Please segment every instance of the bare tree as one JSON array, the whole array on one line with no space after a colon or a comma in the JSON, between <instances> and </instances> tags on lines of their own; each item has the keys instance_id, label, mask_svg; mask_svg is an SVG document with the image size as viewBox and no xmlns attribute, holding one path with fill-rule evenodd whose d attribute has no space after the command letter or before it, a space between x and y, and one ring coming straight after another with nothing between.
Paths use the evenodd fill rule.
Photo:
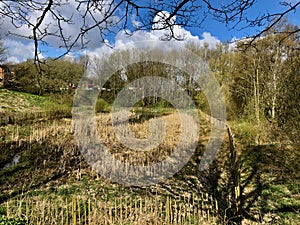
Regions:
<instances>
[{"instance_id":1,"label":"bare tree","mask_svg":"<svg viewBox=\"0 0 300 225\"><path fill-rule=\"evenodd\" d=\"M7 54L6 48L5 48L1 39L1 36L0 39L0 64L4 62L6 60Z\"/></svg>"},{"instance_id":2,"label":"bare tree","mask_svg":"<svg viewBox=\"0 0 300 225\"><path fill-rule=\"evenodd\" d=\"M172 0L168 1L152 0L141 1L133 0L77 0L73 1L61 0L49 0L39 1L35 0L21 1L14 1L8 0L0 2L0 14L5 23L9 22L16 29L8 31L9 33L33 40L35 45L35 60L40 62L39 55L39 45L48 43L51 40L55 40L61 45L57 46L65 49L65 55L75 47L84 47L91 41L87 38L89 33L97 31L103 43L110 34L123 30L129 34L133 34L136 31L153 29L170 31L164 38L169 39L173 38L178 39L185 38L176 36L174 29L177 25L186 27L191 26L200 27L204 20L211 16L221 22L224 22L229 28L233 29L243 24L247 27L251 26L256 27L263 27L254 37L259 37L268 29L274 26L278 23L287 15L298 9L300 2L288 0L279 2L285 8L281 12L261 14L254 18L249 18L245 12L257 4L257 0L238 0L222 1L200 0ZM75 25L77 29L75 33L70 32L66 25ZM24 33L21 27L28 27L30 32ZM291 33L297 33L300 29L294 29Z\"/></svg>"}]
</instances>

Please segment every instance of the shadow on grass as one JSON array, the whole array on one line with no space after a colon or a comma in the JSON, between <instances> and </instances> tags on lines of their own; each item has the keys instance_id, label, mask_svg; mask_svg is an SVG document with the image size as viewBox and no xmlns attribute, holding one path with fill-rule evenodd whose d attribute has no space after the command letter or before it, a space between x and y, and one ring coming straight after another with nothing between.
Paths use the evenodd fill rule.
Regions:
<instances>
[{"instance_id":1,"label":"shadow on grass","mask_svg":"<svg viewBox=\"0 0 300 225\"><path fill-rule=\"evenodd\" d=\"M298 152L294 150L289 150L273 145L250 146L241 154L241 184L240 188L241 198L241 214L244 218L261 223L264 222L273 222L280 223L280 217L284 217L284 214L292 212L293 216L290 215L290 220L296 220L300 222L299 218L300 208L300 200L299 195L300 191L299 187L300 181L299 170L300 161Z\"/></svg>"},{"instance_id":2,"label":"shadow on grass","mask_svg":"<svg viewBox=\"0 0 300 225\"><path fill-rule=\"evenodd\" d=\"M300 178L300 156L299 152L285 149L276 146L264 145L260 146L250 146L245 149L240 156L239 161L240 170L239 191L240 195L236 197L235 202L231 201L233 193L230 178L229 168L231 167L228 155L222 157L223 161L228 160L228 162L221 165L221 161L216 160L207 171L199 176L203 187L210 194L218 201L218 215L222 224L242 224L243 220L251 221L258 224L265 223L270 223L283 224L290 221L294 224L300 224Z\"/></svg>"},{"instance_id":3,"label":"shadow on grass","mask_svg":"<svg viewBox=\"0 0 300 225\"><path fill-rule=\"evenodd\" d=\"M13 148L14 154L18 153L21 157L20 160L16 165L0 170L0 204L1 204L19 195L28 193L29 192L40 188L52 181L58 180L68 175L73 168L77 168L79 164L83 160L76 148L69 142L65 142L65 146L61 146L59 143L54 143L49 139L47 139L42 142L36 142L30 143L23 141L21 145ZM13 151L10 146L13 143L7 143L7 146L1 143L0 147ZM4 165L7 160L3 159L0 165Z\"/></svg>"}]
</instances>

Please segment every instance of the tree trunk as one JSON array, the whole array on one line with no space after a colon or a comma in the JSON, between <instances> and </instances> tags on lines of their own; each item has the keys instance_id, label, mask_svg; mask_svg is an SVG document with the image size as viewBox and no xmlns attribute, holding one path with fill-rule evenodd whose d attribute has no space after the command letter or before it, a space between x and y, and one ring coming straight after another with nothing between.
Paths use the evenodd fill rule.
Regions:
<instances>
[{"instance_id":1,"label":"tree trunk","mask_svg":"<svg viewBox=\"0 0 300 225\"><path fill-rule=\"evenodd\" d=\"M276 73L273 73L273 85L274 91L272 99L272 106L271 113L272 119L275 119L275 115L276 103L276 91L277 87L276 80Z\"/></svg>"},{"instance_id":2,"label":"tree trunk","mask_svg":"<svg viewBox=\"0 0 300 225\"><path fill-rule=\"evenodd\" d=\"M258 69L256 69L255 72L255 77L253 82L254 90L253 89L254 95L254 104L255 116L258 123L260 122L260 102L259 85L259 80Z\"/></svg>"}]
</instances>

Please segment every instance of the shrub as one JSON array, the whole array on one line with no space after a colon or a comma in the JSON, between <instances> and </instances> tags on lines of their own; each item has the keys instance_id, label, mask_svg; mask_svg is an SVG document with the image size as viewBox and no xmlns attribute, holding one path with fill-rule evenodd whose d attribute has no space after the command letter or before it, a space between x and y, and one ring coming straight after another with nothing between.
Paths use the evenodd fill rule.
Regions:
<instances>
[{"instance_id":1,"label":"shrub","mask_svg":"<svg viewBox=\"0 0 300 225\"><path fill-rule=\"evenodd\" d=\"M236 138L241 142L244 144L246 144L250 145L255 143L257 135L258 135L258 131L256 126L249 122L244 121L240 121L233 125L235 132L235 138Z\"/></svg>"},{"instance_id":2,"label":"shrub","mask_svg":"<svg viewBox=\"0 0 300 225\"><path fill-rule=\"evenodd\" d=\"M101 98L98 98L96 104L95 109L96 113L103 112L108 112L109 110L108 106L110 105L106 102L106 101Z\"/></svg>"}]
</instances>

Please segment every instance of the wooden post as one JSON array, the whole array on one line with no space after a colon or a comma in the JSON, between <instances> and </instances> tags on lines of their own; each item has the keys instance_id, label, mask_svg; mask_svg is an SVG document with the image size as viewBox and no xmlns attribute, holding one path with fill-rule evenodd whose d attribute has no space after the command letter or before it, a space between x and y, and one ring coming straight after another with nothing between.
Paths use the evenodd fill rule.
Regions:
<instances>
[{"instance_id":1,"label":"wooden post","mask_svg":"<svg viewBox=\"0 0 300 225\"><path fill-rule=\"evenodd\" d=\"M76 197L73 196L72 203L73 201L72 207L73 205L72 210L72 215L73 221L73 225L76 225L77 224L76 215L76 210L77 206L76 201Z\"/></svg>"}]
</instances>

